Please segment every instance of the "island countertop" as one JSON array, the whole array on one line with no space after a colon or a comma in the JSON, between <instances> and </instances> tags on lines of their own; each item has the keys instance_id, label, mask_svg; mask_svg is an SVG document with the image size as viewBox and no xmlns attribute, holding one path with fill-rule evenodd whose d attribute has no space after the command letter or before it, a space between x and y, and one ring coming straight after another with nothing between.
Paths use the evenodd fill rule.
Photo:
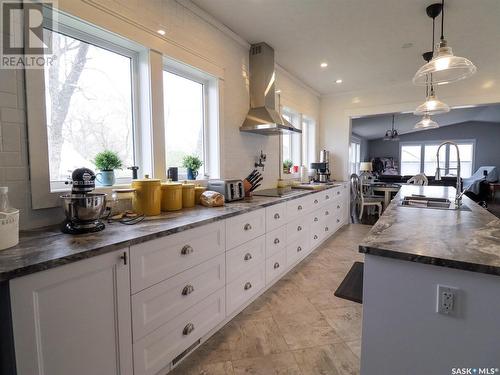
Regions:
<instances>
[{"instance_id":1,"label":"island countertop","mask_svg":"<svg viewBox=\"0 0 500 375\"><path fill-rule=\"evenodd\" d=\"M21 232L19 245L0 251L0 282L21 276L51 268L119 249L207 224L301 197L318 192L309 190L294 190L292 193L281 198L253 196L252 198L228 203L224 206L211 208L201 206L174 212L163 213L159 216L146 218L143 222L133 225L125 225L118 223L106 223L106 229L101 232L77 235L62 234L59 226L54 226ZM340 186L341 182L326 186L331 188Z\"/></svg>"},{"instance_id":2,"label":"island countertop","mask_svg":"<svg viewBox=\"0 0 500 375\"><path fill-rule=\"evenodd\" d=\"M403 185L400 191L360 245L358 250L363 253L409 261L495 275L500 275L500 220L492 214L467 197L462 197L466 210L449 210L398 206L398 201L413 194L422 194L430 197L447 198L453 202L456 190L452 187Z\"/></svg>"}]
</instances>

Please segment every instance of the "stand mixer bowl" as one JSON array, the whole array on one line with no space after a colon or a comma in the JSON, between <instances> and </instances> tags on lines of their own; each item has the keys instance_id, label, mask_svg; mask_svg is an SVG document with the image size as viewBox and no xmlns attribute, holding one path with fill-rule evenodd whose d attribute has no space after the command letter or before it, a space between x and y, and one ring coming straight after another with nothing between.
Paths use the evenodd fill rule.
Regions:
<instances>
[{"instance_id":1,"label":"stand mixer bowl","mask_svg":"<svg viewBox=\"0 0 500 375\"><path fill-rule=\"evenodd\" d=\"M67 194L60 197L63 202L63 206L67 221L73 223L85 224L98 222L106 207L106 194L100 193L88 193L84 194Z\"/></svg>"}]
</instances>

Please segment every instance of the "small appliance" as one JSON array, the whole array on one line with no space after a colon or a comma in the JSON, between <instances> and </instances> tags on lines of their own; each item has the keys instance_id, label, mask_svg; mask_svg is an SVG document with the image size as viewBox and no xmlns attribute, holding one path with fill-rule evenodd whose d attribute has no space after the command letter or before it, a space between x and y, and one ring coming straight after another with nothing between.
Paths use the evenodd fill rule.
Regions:
<instances>
[{"instance_id":1,"label":"small appliance","mask_svg":"<svg viewBox=\"0 0 500 375\"><path fill-rule=\"evenodd\" d=\"M319 162L315 163L311 163L311 169L315 170L314 182L326 183L330 181L330 155L329 151L325 150L321 150L319 156Z\"/></svg>"},{"instance_id":2,"label":"small appliance","mask_svg":"<svg viewBox=\"0 0 500 375\"><path fill-rule=\"evenodd\" d=\"M243 183L243 181L235 179L236 180L208 180L208 190L215 191L221 193L224 197L226 202L241 200L245 198L245 193Z\"/></svg>"},{"instance_id":3,"label":"small appliance","mask_svg":"<svg viewBox=\"0 0 500 375\"><path fill-rule=\"evenodd\" d=\"M92 192L95 188L95 180L96 176L94 172L87 168L78 168L72 172L71 180L66 183L72 185L72 193L60 196L62 200L66 218L61 229L64 233L75 234L89 233L101 231L106 227L100 219L106 207L106 194Z\"/></svg>"}]
</instances>

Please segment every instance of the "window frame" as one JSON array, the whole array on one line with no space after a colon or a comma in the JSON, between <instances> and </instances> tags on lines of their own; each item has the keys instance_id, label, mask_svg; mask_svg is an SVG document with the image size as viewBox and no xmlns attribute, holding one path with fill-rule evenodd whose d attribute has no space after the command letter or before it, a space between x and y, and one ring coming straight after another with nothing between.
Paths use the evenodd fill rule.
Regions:
<instances>
[{"instance_id":1,"label":"window frame","mask_svg":"<svg viewBox=\"0 0 500 375\"><path fill-rule=\"evenodd\" d=\"M143 143L147 136L143 131L149 131L150 123L146 123L141 112L149 107L149 96L144 96L143 92L147 85L141 84L146 75L142 71L148 58L148 52L146 48L116 35L68 15L61 13L57 13L57 22L50 29L47 19L51 16L51 12L45 14L44 27L50 30L121 55L131 59L132 113L134 164L140 167L144 173L151 173L152 155L143 147ZM37 209L55 207L60 205L60 193L68 192L71 188L63 181L51 182L49 169L48 140L44 69L25 69L27 119L29 143L29 160L32 208ZM115 187L130 183L131 178L119 178ZM98 190L110 190L104 188Z\"/></svg>"},{"instance_id":2,"label":"window frame","mask_svg":"<svg viewBox=\"0 0 500 375\"><path fill-rule=\"evenodd\" d=\"M298 163L292 165L297 165L300 167L303 163L303 133L289 133L287 134L279 134L282 138L282 146L283 144L283 139L287 136L289 139L290 151L290 160L298 159ZM304 115L288 107L282 107L281 114L282 116L286 116L291 119L289 122L295 127L302 130L303 119ZM282 156L282 161L289 159L285 158L283 154L283 146L280 151ZM298 137L294 137L295 134Z\"/></svg>"},{"instance_id":3,"label":"window frame","mask_svg":"<svg viewBox=\"0 0 500 375\"><path fill-rule=\"evenodd\" d=\"M361 160L361 141L362 140L357 137L353 136L351 136L349 147L350 169L352 175L354 173L358 175L360 174L360 169L359 171ZM354 160L352 160L352 156L354 156ZM353 147L354 144L354 149Z\"/></svg>"},{"instance_id":4,"label":"window frame","mask_svg":"<svg viewBox=\"0 0 500 375\"><path fill-rule=\"evenodd\" d=\"M458 145L472 145L471 175L473 174L475 169L476 149L476 139L460 139L456 140L443 140L421 141L415 141L399 142L399 165L401 175L402 173L402 146L414 146L418 145L421 147L420 166L420 173L425 173L425 146L438 146L442 143L446 141L450 141L455 143ZM450 146L448 143L445 147L445 156L444 160L440 160L440 165L443 165L444 171L443 176L448 175L450 171L449 165L450 161Z\"/></svg>"}]
</instances>

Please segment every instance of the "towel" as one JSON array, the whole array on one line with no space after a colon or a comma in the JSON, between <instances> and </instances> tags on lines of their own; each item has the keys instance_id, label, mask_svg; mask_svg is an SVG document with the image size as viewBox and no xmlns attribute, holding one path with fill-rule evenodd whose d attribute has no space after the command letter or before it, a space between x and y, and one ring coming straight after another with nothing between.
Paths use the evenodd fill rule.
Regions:
<instances>
[{"instance_id":1,"label":"towel","mask_svg":"<svg viewBox=\"0 0 500 375\"><path fill-rule=\"evenodd\" d=\"M498 180L498 174L496 166L481 166L471 177L463 179L463 188L464 190L473 192L475 194L480 194L480 183L483 181L490 182L494 182ZM483 175L485 170L487 172L487 176Z\"/></svg>"}]
</instances>

